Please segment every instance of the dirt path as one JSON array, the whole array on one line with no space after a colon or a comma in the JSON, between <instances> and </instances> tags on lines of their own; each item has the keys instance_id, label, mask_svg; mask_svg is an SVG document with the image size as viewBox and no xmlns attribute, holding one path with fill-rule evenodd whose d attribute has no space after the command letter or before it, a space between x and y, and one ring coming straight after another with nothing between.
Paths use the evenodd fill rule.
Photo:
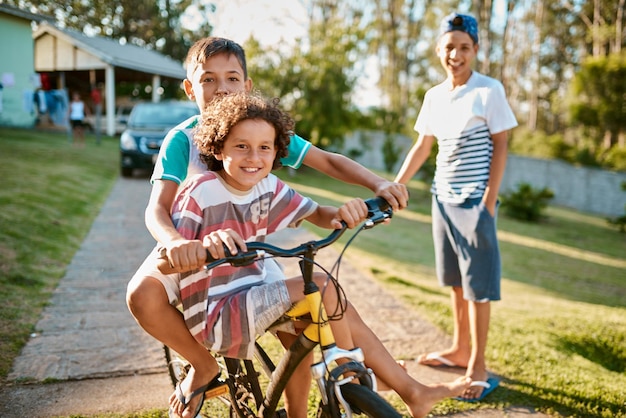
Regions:
<instances>
[{"instance_id":1,"label":"dirt path","mask_svg":"<svg viewBox=\"0 0 626 418\"><path fill-rule=\"evenodd\" d=\"M44 311L33 336L15 362L5 386L0 390L0 418L87 416L108 413L128 414L149 409L165 409L167 400L172 390L166 371L161 346L138 327L128 312L124 299L126 283L154 244L143 223L143 211L149 195L149 184L146 178L124 179L120 178ZM366 275L344 261L341 270L341 281L351 299L365 320L379 336L394 356L412 359L423 351L446 346L450 339L409 309ZM407 364L410 373L424 383L454 379L462 370L441 370L420 366L410 360ZM452 416L498 417L545 417L525 407L506 410L481 410ZM299 243L312 238L306 231L284 231L272 238L275 242ZM338 255L330 249L320 252L319 261L330 266ZM296 265L286 262L287 271L296 272Z\"/></svg>"}]
</instances>

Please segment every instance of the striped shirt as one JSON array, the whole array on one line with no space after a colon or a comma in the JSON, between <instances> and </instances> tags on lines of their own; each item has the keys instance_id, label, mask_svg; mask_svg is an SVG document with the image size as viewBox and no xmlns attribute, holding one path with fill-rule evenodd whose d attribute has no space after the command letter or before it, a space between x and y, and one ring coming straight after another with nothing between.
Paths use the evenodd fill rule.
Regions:
<instances>
[{"instance_id":1,"label":"striped shirt","mask_svg":"<svg viewBox=\"0 0 626 418\"><path fill-rule=\"evenodd\" d=\"M453 89L449 79L428 90L415 125L415 130L424 135L432 135L437 138L438 146L435 176L430 190L440 201L460 205L468 199L482 198L489 178L493 147L492 135L517 126L517 121L506 99L502 84L498 81L474 71L465 84Z\"/></svg>"},{"instance_id":2,"label":"striped shirt","mask_svg":"<svg viewBox=\"0 0 626 418\"><path fill-rule=\"evenodd\" d=\"M246 241L264 241L266 235L287 227L295 227L317 208L317 203L300 195L272 174L261 181L249 192L237 191L226 184L217 173L207 172L190 178L175 200L172 211L173 222L180 234L186 239L201 239L212 231L229 228L234 230ZM201 343L211 350L229 357L251 358L255 339L254 316L255 301L248 300L248 291L254 286L263 284L266 277L265 265L262 260L245 267L235 267L225 264L208 271L202 270L180 277L180 289L185 321L192 335Z\"/></svg>"}]
</instances>

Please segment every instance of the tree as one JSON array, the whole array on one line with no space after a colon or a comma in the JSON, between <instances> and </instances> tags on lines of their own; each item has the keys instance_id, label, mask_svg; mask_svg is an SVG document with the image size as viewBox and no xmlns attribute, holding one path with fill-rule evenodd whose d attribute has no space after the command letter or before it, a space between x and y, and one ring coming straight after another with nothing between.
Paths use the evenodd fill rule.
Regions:
<instances>
[{"instance_id":1,"label":"tree","mask_svg":"<svg viewBox=\"0 0 626 418\"><path fill-rule=\"evenodd\" d=\"M626 108L624 100L626 96L626 53L612 54L607 57L590 57L583 64L580 70L575 76L572 82L572 103L570 108L572 120L587 127L593 128L603 134L604 146L607 149L621 141L623 143L623 137L626 130Z\"/></svg>"},{"instance_id":2,"label":"tree","mask_svg":"<svg viewBox=\"0 0 626 418\"><path fill-rule=\"evenodd\" d=\"M308 39L295 39L293 48L286 51L280 45L261 50L258 42L252 39L245 43L251 73L256 85L264 94L279 97L283 106L293 114L296 120L296 128L298 133L304 136L316 145L322 147L339 146L345 134L356 126L358 112L351 104L352 93L356 83L355 62L361 58L363 31L361 24L361 15L344 4L341 8L332 2L314 1L311 6Z\"/></svg>"},{"instance_id":3,"label":"tree","mask_svg":"<svg viewBox=\"0 0 626 418\"><path fill-rule=\"evenodd\" d=\"M620 52L625 41L623 19L626 5L624 0L594 0L586 2L579 6L568 1L564 1L564 6L568 8L571 12L576 14L585 25L589 35L585 41L588 50L593 57L604 56L610 53Z\"/></svg>"}]
</instances>

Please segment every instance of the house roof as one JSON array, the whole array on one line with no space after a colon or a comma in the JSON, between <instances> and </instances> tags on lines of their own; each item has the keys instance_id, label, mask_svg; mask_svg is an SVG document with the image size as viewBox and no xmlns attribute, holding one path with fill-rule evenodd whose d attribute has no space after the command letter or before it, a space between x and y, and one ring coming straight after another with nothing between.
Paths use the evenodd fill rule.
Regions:
<instances>
[{"instance_id":1,"label":"house roof","mask_svg":"<svg viewBox=\"0 0 626 418\"><path fill-rule=\"evenodd\" d=\"M29 12L10 5L4 4L0 4L0 13L2 13L27 20L32 21L40 22L45 21L54 22L54 17L46 16L38 14L34 14Z\"/></svg>"},{"instance_id":2,"label":"house roof","mask_svg":"<svg viewBox=\"0 0 626 418\"><path fill-rule=\"evenodd\" d=\"M46 33L59 38L91 54L107 64L146 73L181 79L185 78L185 71L181 63L152 50L131 44L122 44L116 40L109 38L94 36L88 36L78 31L67 29L61 29L44 21L39 26L32 35L35 41Z\"/></svg>"}]
</instances>

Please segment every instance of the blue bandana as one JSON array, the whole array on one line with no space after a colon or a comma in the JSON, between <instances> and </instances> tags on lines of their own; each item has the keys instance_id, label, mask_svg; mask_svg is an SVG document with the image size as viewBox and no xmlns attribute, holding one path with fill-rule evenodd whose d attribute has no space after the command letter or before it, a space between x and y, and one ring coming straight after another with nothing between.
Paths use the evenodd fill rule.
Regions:
<instances>
[{"instance_id":1,"label":"blue bandana","mask_svg":"<svg viewBox=\"0 0 626 418\"><path fill-rule=\"evenodd\" d=\"M476 19L472 16L455 13L452 13L443 19L441 23L439 36L452 31L461 31L467 33L472 38L475 43L478 43L478 27Z\"/></svg>"}]
</instances>

